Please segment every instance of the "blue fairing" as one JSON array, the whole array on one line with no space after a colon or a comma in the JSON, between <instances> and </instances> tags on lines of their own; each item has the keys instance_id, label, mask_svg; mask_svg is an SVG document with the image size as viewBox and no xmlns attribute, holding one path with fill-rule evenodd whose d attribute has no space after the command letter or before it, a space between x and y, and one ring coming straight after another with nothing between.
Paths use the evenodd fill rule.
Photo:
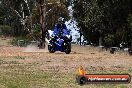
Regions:
<instances>
[{"instance_id":1,"label":"blue fairing","mask_svg":"<svg viewBox=\"0 0 132 88\"><path fill-rule=\"evenodd\" d=\"M64 44L64 40L59 38L58 38L55 43L56 45L55 51L64 51L64 49L62 47L63 42Z\"/></svg>"}]
</instances>

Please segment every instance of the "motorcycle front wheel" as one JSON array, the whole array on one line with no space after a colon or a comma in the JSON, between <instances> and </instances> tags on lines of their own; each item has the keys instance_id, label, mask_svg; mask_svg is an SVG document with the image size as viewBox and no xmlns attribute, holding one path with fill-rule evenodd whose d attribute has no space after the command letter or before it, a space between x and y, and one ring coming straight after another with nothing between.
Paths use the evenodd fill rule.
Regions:
<instances>
[{"instance_id":1,"label":"motorcycle front wheel","mask_svg":"<svg viewBox=\"0 0 132 88\"><path fill-rule=\"evenodd\" d=\"M67 44L65 43L64 47L65 45L65 52L66 54L70 54L71 50L71 44Z\"/></svg>"},{"instance_id":2,"label":"motorcycle front wheel","mask_svg":"<svg viewBox=\"0 0 132 88\"><path fill-rule=\"evenodd\" d=\"M50 53L54 53L55 51L54 46L52 45L48 45L48 49Z\"/></svg>"}]
</instances>

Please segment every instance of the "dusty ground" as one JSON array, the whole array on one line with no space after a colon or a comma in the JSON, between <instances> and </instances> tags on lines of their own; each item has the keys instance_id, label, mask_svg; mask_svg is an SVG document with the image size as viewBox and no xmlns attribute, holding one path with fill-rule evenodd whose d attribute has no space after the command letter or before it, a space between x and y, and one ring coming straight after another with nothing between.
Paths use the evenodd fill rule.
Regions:
<instances>
[{"instance_id":1,"label":"dusty ground","mask_svg":"<svg viewBox=\"0 0 132 88\"><path fill-rule=\"evenodd\" d=\"M44 70L48 67L46 66L58 66L58 69L61 71L65 70L62 68L68 69L64 71L72 71L76 70L76 68L80 65L84 66L86 68L95 67L99 68L103 70L107 69L114 70L119 69L124 70L132 67L132 57L125 53L116 52L115 54L110 54L109 51L99 51L99 49L97 48L93 48L89 46L83 46L73 45L71 54L67 55L67 54L61 52L57 52L52 54L47 51L49 50L32 49L27 51L27 48L15 47L10 47L4 46L0 47L0 57L8 57L13 56L11 57L18 56L22 56L28 58L24 60L21 60L25 63L29 63L34 62L42 63L43 64L39 67L36 68L39 69ZM31 59L28 59L29 58Z\"/></svg>"},{"instance_id":2,"label":"dusty ground","mask_svg":"<svg viewBox=\"0 0 132 88\"><path fill-rule=\"evenodd\" d=\"M8 46L4 44L2 45L1 43L0 50L0 58L2 58L0 62L0 67L1 67L0 71L7 72L8 72L7 66L19 66L17 65L25 67L23 69L27 71L40 72L44 72L58 74L72 74L72 76L77 73L77 69L79 65L81 65L86 69L87 73L91 73L89 74L96 73L114 73L118 74L123 73L127 73L131 75L132 75L132 56L129 56L127 53L123 52L117 52L114 54L110 54L109 51L104 51L106 50L101 51L97 48L89 46L84 46L72 45L72 50L71 54L67 54L60 52L56 52L52 54L47 51L49 50L42 50L32 47L20 47ZM132 88L132 83L130 83L130 84L118 86L119 85L112 85L116 88ZM70 87L74 88L78 88L80 86L75 86L78 85L73 83L75 82L73 82ZM13 67L13 70L9 69L9 72L19 70L19 68L15 67ZM98 86L92 85L88 86L82 86L87 88L87 87L91 88L95 87L98 88ZM101 86L99 84L100 88L106 88L104 87L112 88L108 85L109 86ZM65 86L69 83L66 83L66 85L62 87L68 88L70 86ZM54 88L52 85L51 88ZM36 88L38 87L34 87L32 88ZM39 88L41 88L40 85ZM70 77L73 78L75 77Z\"/></svg>"}]
</instances>

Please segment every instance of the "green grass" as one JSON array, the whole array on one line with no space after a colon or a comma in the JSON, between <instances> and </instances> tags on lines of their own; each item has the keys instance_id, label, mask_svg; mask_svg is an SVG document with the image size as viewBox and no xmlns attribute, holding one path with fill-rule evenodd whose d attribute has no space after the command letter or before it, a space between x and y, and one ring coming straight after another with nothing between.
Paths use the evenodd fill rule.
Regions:
<instances>
[{"instance_id":1,"label":"green grass","mask_svg":"<svg viewBox=\"0 0 132 88\"><path fill-rule=\"evenodd\" d=\"M90 84L82 86L77 85L77 83L75 83L75 78L73 74L59 74L59 73L55 75L54 73L49 73L51 74L44 72L28 72L24 73L20 72L21 73L17 72L19 73L12 72L10 73L11 72L7 72L5 73L1 73L0 78L0 83L1 85L6 87L7 88L44 88L42 87L47 88L79 88L77 87L86 88L91 88L89 87L94 88L92 87L97 88L127 88L128 85L126 84Z\"/></svg>"},{"instance_id":2,"label":"green grass","mask_svg":"<svg viewBox=\"0 0 132 88\"><path fill-rule=\"evenodd\" d=\"M71 82L73 81L73 82L75 81L71 80L71 76L67 74L66 75L62 74L58 74L42 72L29 72L23 71L25 72L10 72L0 73L1 74L0 77L0 84L8 88L39 88L43 87L48 88L60 88L65 87L76 86L72 84L75 84Z\"/></svg>"},{"instance_id":3,"label":"green grass","mask_svg":"<svg viewBox=\"0 0 132 88\"><path fill-rule=\"evenodd\" d=\"M21 59L19 59L15 57L9 57L7 58L0 58L0 88L132 88L132 84L90 84L81 86L76 83L75 76L76 75L75 72L70 73L66 73L50 71L49 72L42 70L44 71L37 69L38 70L33 70L34 67L33 66L34 64L31 65L19 63L18 60L24 60L27 58ZM123 73L127 73L132 74L132 68L127 69L129 70L123 71L121 72ZM114 71L110 73L119 73L122 71ZM17 61L12 63L10 62L15 61L15 60ZM110 72L108 71L104 71L108 73Z\"/></svg>"}]
</instances>

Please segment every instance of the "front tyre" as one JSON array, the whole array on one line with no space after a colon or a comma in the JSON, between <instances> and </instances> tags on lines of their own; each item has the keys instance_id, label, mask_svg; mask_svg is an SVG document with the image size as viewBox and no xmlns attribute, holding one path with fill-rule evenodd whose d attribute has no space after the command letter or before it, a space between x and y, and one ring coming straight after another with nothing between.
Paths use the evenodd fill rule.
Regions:
<instances>
[{"instance_id":1,"label":"front tyre","mask_svg":"<svg viewBox=\"0 0 132 88\"><path fill-rule=\"evenodd\" d=\"M48 49L50 53L54 53L55 51L54 46L52 45L48 45Z\"/></svg>"},{"instance_id":2,"label":"front tyre","mask_svg":"<svg viewBox=\"0 0 132 88\"><path fill-rule=\"evenodd\" d=\"M71 44L66 44L65 47L65 53L68 54L71 52Z\"/></svg>"}]
</instances>

